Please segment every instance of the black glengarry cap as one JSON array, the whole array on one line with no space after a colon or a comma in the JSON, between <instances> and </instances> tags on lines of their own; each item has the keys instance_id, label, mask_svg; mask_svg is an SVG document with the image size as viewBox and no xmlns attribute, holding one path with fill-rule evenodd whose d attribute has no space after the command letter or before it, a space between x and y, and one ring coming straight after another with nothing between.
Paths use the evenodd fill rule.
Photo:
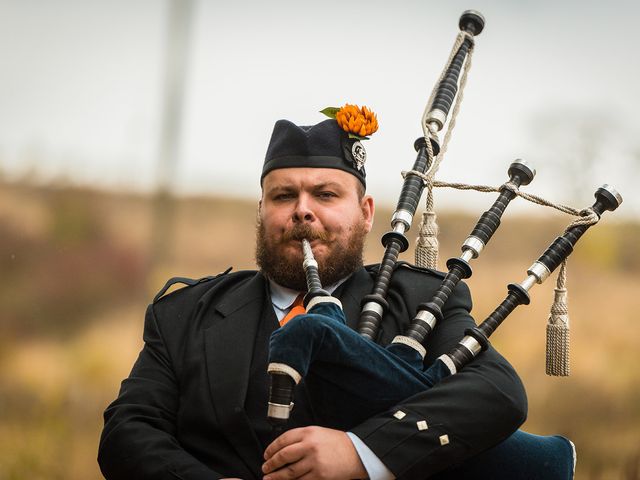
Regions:
<instances>
[{"instance_id":1,"label":"black glengarry cap","mask_svg":"<svg viewBox=\"0 0 640 480\"><path fill-rule=\"evenodd\" d=\"M366 158L365 149L358 139L350 138L347 132L338 126L337 120L329 119L312 126L298 126L287 120L278 120L275 125L266 154L260 181L261 185L264 178L270 171L281 168L305 167L318 168L333 168L345 171L357 177L364 187L366 187L366 175L364 165Z\"/></svg>"}]
</instances>

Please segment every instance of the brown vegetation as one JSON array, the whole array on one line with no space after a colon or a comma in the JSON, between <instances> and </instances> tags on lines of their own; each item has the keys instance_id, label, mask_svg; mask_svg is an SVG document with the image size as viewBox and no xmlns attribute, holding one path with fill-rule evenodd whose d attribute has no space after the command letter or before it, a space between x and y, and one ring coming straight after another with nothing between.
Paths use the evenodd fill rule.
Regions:
<instances>
[{"instance_id":1,"label":"brown vegetation","mask_svg":"<svg viewBox=\"0 0 640 480\"><path fill-rule=\"evenodd\" d=\"M215 273L233 265L236 269L253 268L255 203L213 198L188 198L155 204L147 197L73 189L34 187L3 183L0 192L0 479L101 479L95 459L103 409L115 397L121 379L126 376L139 350L143 314L146 303L170 275L198 276ZM640 252L637 247L640 224L606 221L586 234L569 262L570 307L572 322L572 376L564 380L544 376L544 330L553 287L550 281L532 291L533 303L514 313L492 340L520 372L529 394L530 408L526 430L540 434L564 433L576 442L579 455L577 479L638 479L640 448L640 373L636 370L638 326ZM506 295L505 284L522 279L528 266L570 219L552 213L545 220L506 216L501 230L475 265L475 272L469 283L474 294L476 318L480 320ZM440 212L442 259L456 254L476 217ZM380 236L388 226L389 211L378 211L376 229L367 246L366 261L375 262L381 258ZM152 212L159 210L168 223L154 223Z\"/></svg>"}]
</instances>

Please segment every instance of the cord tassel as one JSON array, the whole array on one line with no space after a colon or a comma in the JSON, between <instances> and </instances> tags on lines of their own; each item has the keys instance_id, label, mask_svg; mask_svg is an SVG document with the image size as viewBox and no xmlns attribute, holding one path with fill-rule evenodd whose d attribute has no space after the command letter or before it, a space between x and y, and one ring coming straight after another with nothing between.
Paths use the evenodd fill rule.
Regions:
<instances>
[{"instance_id":1,"label":"cord tassel","mask_svg":"<svg viewBox=\"0 0 640 480\"><path fill-rule=\"evenodd\" d=\"M546 374L553 376L570 376L570 360L569 356L570 346L570 338L569 319L567 301L567 289L565 288L566 276L566 262L563 262L558 275L557 286L555 290L554 298L549 317L546 332Z\"/></svg>"},{"instance_id":2,"label":"cord tassel","mask_svg":"<svg viewBox=\"0 0 640 480\"><path fill-rule=\"evenodd\" d=\"M433 199L431 185L427 185L428 189L425 210L422 215L422 219L419 228L418 238L416 239L415 262L417 266L426 268L437 269L439 250L438 234L439 230L436 220L437 217L433 208Z\"/></svg>"}]
</instances>

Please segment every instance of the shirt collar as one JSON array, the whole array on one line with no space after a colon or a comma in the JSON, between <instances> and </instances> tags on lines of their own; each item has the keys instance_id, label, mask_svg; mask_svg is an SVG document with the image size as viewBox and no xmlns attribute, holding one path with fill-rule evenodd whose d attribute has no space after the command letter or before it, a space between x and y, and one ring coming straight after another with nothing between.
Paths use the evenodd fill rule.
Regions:
<instances>
[{"instance_id":1,"label":"shirt collar","mask_svg":"<svg viewBox=\"0 0 640 480\"><path fill-rule=\"evenodd\" d=\"M273 306L281 310L286 310L293 304L296 298L301 292L283 286L270 279L269 278L270 293ZM332 294L348 277L346 277L329 286L323 287L328 293Z\"/></svg>"},{"instance_id":2,"label":"shirt collar","mask_svg":"<svg viewBox=\"0 0 640 480\"><path fill-rule=\"evenodd\" d=\"M281 310L285 310L291 306L300 292L290 289L279 284L270 279L269 278L270 293L271 297L271 301L274 306Z\"/></svg>"}]
</instances>

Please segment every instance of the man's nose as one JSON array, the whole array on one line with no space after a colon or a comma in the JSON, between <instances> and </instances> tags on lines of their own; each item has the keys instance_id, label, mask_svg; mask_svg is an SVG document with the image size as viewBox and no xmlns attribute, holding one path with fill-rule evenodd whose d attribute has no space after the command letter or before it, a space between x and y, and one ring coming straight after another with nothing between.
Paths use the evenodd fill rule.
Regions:
<instances>
[{"instance_id":1,"label":"man's nose","mask_svg":"<svg viewBox=\"0 0 640 480\"><path fill-rule=\"evenodd\" d=\"M310 200L304 196L300 196L296 204L296 207L293 213L293 218L294 222L302 223L303 222L311 222L315 220L315 214L314 214Z\"/></svg>"}]
</instances>

